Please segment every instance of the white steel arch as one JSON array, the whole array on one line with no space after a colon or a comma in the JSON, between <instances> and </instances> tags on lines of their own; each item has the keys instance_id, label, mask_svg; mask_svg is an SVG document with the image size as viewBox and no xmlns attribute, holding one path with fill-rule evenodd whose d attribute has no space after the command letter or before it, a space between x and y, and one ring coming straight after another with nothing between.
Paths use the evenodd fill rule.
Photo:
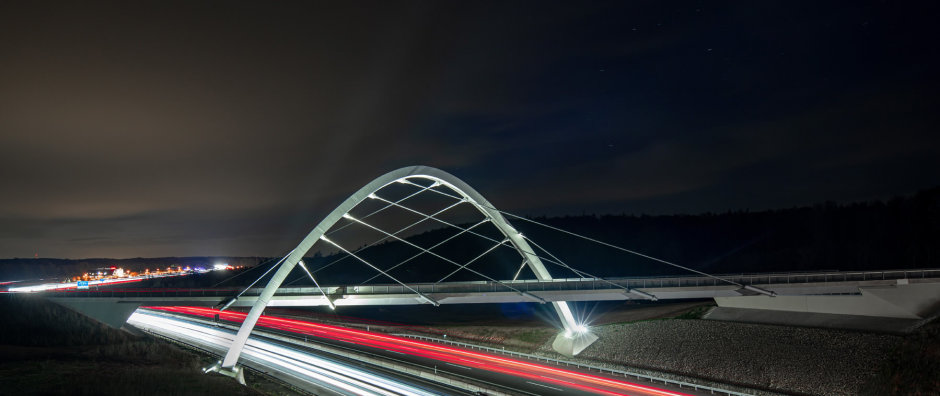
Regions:
<instances>
[{"instance_id":1,"label":"white steel arch","mask_svg":"<svg viewBox=\"0 0 940 396\"><path fill-rule=\"evenodd\" d=\"M220 365L222 369L238 372L235 368L241 352L252 330L266 306L278 288L301 259L325 234L334 225L359 203L369 198L370 195L390 184L411 179L426 179L445 186L458 193L484 215L503 233L522 256L540 281L553 279L542 262L522 236L486 199L470 186L456 177L439 169L425 166L411 166L392 171L375 179L350 196L319 223L282 262L279 268L263 290L239 329L236 337ZM557 338L554 346L559 352L569 355L577 353L596 339L577 323L567 302L551 302L559 315L566 332Z\"/></svg>"}]
</instances>

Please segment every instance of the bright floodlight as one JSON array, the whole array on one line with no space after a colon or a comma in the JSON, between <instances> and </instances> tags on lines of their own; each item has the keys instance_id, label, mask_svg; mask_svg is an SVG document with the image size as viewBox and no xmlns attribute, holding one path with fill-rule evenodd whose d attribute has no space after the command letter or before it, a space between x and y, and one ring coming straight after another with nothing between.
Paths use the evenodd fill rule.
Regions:
<instances>
[{"instance_id":1,"label":"bright floodlight","mask_svg":"<svg viewBox=\"0 0 940 396\"><path fill-rule=\"evenodd\" d=\"M585 325L581 324L583 325L579 325L576 327L576 331L579 333L585 333L589 330L588 329Z\"/></svg>"}]
</instances>

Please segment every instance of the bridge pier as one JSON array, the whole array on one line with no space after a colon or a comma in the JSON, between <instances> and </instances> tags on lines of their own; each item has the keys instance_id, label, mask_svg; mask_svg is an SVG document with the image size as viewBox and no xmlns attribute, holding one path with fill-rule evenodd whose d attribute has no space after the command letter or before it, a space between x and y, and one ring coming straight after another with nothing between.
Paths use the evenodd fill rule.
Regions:
<instances>
[{"instance_id":1,"label":"bridge pier","mask_svg":"<svg viewBox=\"0 0 940 396\"><path fill-rule=\"evenodd\" d=\"M562 322L564 328L563 332L557 335L552 345L553 349L557 352L568 357L572 357L578 354L599 338L590 332L586 325L578 322L574 317L569 305L564 301L554 301L552 303Z\"/></svg>"},{"instance_id":2,"label":"bridge pier","mask_svg":"<svg viewBox=\"0 0 940 396\"><path fill-rule=\"evenodd\" d=\"M68 297L64 298L48 298L48 300L105 324L116 329L121 329L127 320L141 304L136 302L120 302L104 300L91 297L87 298L77 298Z\"/></svg>"},{"instance_id":3,"label":"bridge pier","mask_svg":"<svg viewBox=\"0 0 940 396\"><path fill-rule=\"evenodd\" d=\"M219 361L215 364L203 370L206 374L214 372L233 378L242 385L247 385L244 376L244 370L243 366L236 365L229 368L222 367L222 361Z\"/></svg>"},{"instance_id":4,"label":"bridge pier","mask_svg":"<svg viewBox=\"0 0 940 396\"><path fill-rule=\"evenodd\" d=\"M877 331L905 332L923 320L940 313L940 283L916 282L922 280L905 278L887 282L895 283L866 286L851 286L859 293L842 295L798 294L802 285L774 287L779 296L773 298L763 295L720 297L714 298L718 306L707 315L705 319L760 323L821 327L846 328Z\"/></svg>"},{"instance_id":5,"label":"bridge pier","mask_svg":"<svg viewBox=\"0 0 940 396\"><path fill-rule=\"evenodd\" d=\"M566 331L556 336L552 344L552 348L557 352L569 358L574 356L580 353L598 339L598 337L588 331L570 332L566 330Z\"/></svg>"}]
</instances>

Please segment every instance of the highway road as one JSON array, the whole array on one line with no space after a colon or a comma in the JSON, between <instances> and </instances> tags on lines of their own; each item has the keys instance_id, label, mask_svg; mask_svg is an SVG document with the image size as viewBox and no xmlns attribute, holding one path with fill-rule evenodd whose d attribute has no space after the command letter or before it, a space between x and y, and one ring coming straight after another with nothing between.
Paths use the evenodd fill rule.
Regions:
<instances>
[{"instance_id":1,"label":"highway road","mask_svg":"<svg viewBox=\"0 0 940 396\"><path fill-rule=\"evenodd\" d=\"M403 361L429 368L434 367L440 374L451 374L498 386L500 391L516 394L541 395L567 395L586 394L680 396L688 393L620 380L533 362L383 334L286 318L262 316L255 329L256 334L269 332L304 336L307 340L376 357L382 357L391 361ZM218 314L223 321L238 325L245 317L244 313L223 311L199 307L149 307L138 311L132 319L139 322L139 315L186 322L178 317L161 316L160 313L175 315L188 315L205 319L212 319ZM215 334L221 344L232 338L230 330L227 336ZM437 389L438 394L451 393L453 390ZM226 332L211 326L199 325L218 332Z\"/></svg>"},{"instance_id":2,"label":"highway road","mask_svg":"<svg viewBox=\"0 0 940 396\"><path fill-rule=\"evenodd\" d=\"M444 394L470 394L455 388L426 382L419 379L412 380L397 374L373 372L382 370L368 370L353 362L340 358L317 355L301 348L258 337L252 337L247 343L240 362L258 370L268 372L294 385L317 394L396 395L428 396ZM134 312L127 322L132 326L208 350L223 354L234 338L234 332L213 326L146 311Z\"/></svg>"}]
</instances>

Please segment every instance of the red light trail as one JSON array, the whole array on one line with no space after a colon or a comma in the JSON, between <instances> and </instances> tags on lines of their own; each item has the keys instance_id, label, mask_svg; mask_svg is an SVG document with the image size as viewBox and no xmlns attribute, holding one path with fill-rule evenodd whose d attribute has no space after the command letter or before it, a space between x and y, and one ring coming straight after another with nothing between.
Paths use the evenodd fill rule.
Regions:
<instances>
[{"instance_id":1,"label":"red light trail","mask_svg":"<svg viewBox=\"0 0 940 396\"><path fill-rule=\"evenodd\" d=\"M535 363L404 338L335 326L297 320L262 315L257 324L258 326L339 341L433 359L440 361L514 376L599 394L614 395L628 394L632 395L687 396L687 394L588 374ZM145 307L151 309L204 317L213 318L217 315L223 320L241 323L247 314L199 307Z\"/></svg>"}]
</instances>

